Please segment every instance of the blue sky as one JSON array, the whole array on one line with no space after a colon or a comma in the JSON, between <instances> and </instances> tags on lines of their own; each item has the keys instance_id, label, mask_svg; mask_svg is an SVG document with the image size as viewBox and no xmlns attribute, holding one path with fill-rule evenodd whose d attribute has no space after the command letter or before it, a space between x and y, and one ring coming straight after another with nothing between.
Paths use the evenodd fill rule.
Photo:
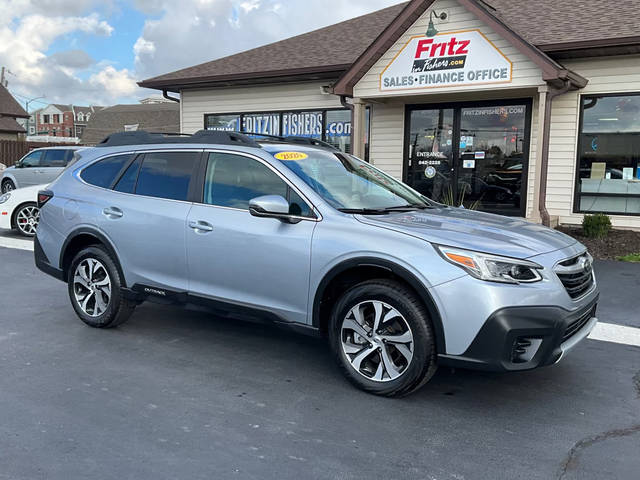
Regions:
<instances>
[{"instance_id":1,"label":"blue sky","mask_svg":"<svg viewBox=\"0 0 640 480\"><path fill-rule=\"evenodd\" d=\"M109 105L119 103L132 103L159 92L138 88L136 81L218 58L328 25L395 4L399 0L333 0L329 9L326 0L0 0L0 65L8 68L9 90L22 100L45 94L47 103L72 103L80 105Z\"/></svg>"}]
</instances>

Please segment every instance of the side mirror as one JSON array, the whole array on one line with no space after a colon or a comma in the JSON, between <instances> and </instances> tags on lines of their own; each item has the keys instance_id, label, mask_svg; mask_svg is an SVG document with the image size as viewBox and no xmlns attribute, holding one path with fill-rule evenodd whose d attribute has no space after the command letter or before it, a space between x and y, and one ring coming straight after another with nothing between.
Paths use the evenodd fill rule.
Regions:
<instances>
[{"instance_id":1,"label":"side mirror","mask_svg":"<svg viewBox=\"0 0 640 480\"><path fill-rule=\"evenodd\" d=\"M14 164L14 168L23 168L22 162L18 162Z\"/></svg>"},{"instance_id":2,"label":"side mirror","mask_svg":"<svg viewBox=\"0 0 640 480\"><path fill-rule=\"evenodd\" d=\"M285 198L279 195L265 195L250 200L249 205L250 215L258 217L276 218L287 223L296 223L300 222L300 219L294 218L289 214L289 204Z\"/></svg>"}]
</instances>

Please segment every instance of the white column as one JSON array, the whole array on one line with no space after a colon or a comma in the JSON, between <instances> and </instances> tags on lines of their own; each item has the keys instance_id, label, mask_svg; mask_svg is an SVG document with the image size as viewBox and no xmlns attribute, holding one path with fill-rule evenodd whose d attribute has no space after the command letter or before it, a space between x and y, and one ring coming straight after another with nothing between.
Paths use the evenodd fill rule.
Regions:
<instances>
[{"instance_id":1,"label":"white column","mask_svg":"<svg viewBox=\"0 0 640 480\"><path fill-rule=\"evenodd\" d=\"M528 219L537 223L541 223L539 207L540 181L543 145L545 113L547 99L548 85L538 87L538 95L537 132L536 140L537 138L535 165L533 173L533 188L534 192L531 212L528 216Z\"/></svg>"},{"instance_id":2,"label":"white column","mask_svg":"<svg viewBox=\"0 0 640 480\"><path fill-rule=\"evenodd\" d=\"M354 98L353 101L354 108L353 112L352 127L353 137L352 153L359 158L364 159L365 151L366 127L366 104L361 98Z\"/></svg>"}]
</instances>

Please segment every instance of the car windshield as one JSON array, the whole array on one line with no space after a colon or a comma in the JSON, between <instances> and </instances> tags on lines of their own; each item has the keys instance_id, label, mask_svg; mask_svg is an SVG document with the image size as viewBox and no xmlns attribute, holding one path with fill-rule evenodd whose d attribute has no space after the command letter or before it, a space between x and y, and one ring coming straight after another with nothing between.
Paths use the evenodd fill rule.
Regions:
<instances>
[{"instance_id":1,"label":"car windshield","mask_svg":"<svg viewBox=\"0 0 640 480\"><path fill-rule=\"evenodd\" d=\"M290 169L327 202L335 208L343 212L384 213L390 210L407 210L429 208L436 204L407 186L367 163L351 155L333 152L311 151L303 152L273 152L274 156Z\"/></svg>"}]
</instances>

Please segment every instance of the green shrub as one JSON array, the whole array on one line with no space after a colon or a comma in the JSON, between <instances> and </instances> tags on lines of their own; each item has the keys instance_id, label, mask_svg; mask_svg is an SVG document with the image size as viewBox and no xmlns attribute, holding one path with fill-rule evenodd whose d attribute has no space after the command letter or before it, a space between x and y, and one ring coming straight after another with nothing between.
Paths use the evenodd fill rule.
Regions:
<instances>
[{"instance_id":1,"label":"green shrub","mask_svg":"<svg viewBox=\"0 0 640 480\"><path fill-rule=\"evenodd\" d=\"M589 238L602 238L607 236L611 229L611 222L609 216L602 213L591 215L585 215L582 224L584 235Z\"/></svg>"}]
</instances>

